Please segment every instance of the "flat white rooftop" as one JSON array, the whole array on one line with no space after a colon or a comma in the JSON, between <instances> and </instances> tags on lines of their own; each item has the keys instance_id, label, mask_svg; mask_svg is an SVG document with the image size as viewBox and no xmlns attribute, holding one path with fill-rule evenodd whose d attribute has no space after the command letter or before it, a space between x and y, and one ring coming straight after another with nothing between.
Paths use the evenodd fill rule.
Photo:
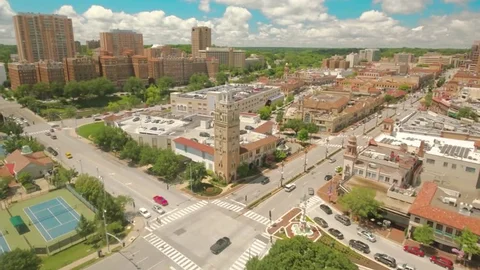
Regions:
<instances>
[{"instance_id":1,"label":"flat white rooftop","mask_svg":"<svg viewBox=\"0 0 480 270\"><path fill-rule=\"evenodd\" d=\"M168 119L159 117L143 115L133 116L126 119L118 122L121 128L128 133L144 134L155 135L176 135L177 132L173 131L180 129L188 124L188 122L172 119Z\"/></svg>"}]
</instances>

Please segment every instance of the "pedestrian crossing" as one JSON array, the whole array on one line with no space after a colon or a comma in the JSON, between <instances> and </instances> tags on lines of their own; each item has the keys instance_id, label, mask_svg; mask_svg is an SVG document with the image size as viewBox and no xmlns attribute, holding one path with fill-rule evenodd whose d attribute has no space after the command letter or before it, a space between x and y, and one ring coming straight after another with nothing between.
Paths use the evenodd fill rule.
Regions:
<instances>
[{"instance_id":1,"label":"pedestrian crossing","mask_svg":"<svg viewBox=\"0 0 480 270\"><path fill-rule=\"evenodd\" d=\"M250 246L235 262L230 268L230 270L244 270L245 266L249 259L256 256L260 257L260 256L264 251L267 245L267 244L260 240L256 239L255 239L253 243Z\"/></svg>"},{"instance_id":2,"label":"pedestrian crossing","mask_svg":"<svg viewBox=\"0 0 480 270\"><path fill-rule=\"evenodd\" d=\"M307 204L306 209L312 208L313 207L317 205L318 204L324 203L323 202L323 201L320 197L316 196L314 196L310 197L307 201Z\"/></svg>"},{"instance_id":3,"label":"pedestrian crossing","mask_svg":"<svg viewBox=\"0 0 480 270\"><path fill-rule=\"evenodd\" d=\"M152 233L150 233L143 238L161 252L167 257L174 262L184 270L201 270L201 268L188 258L184 255L171 246L156 235Z\"/></svg>"},{"instance_id":4,"label":"pedestrian crossing","mask_svg":"<svg viewBox=\"0 0 480 270\"><path fill-rule=\"evenodd\" d=\"M249 211L242 215L244 216L255 221L264 225L269 225L270 223L270 219L263 216L252 211Z\"/></svg>"},{"instance_id":5,"label":"pedestrian crossing","mask_svg":"<svg viewBox=\"0 0 480 270\"><path fill-rule=\"evenodd\" d=\"M340 144L324 144L323 146L330 148L342 148L342 145Z\"/></svg>"},{"instance_id":6,"label":"pedestrian crossing","mask_svg":"<svg viewBox=\"0 0 480 270\"><path fill-rule=\"evenodd\" d=\"M151 232L178 219L200 209L209 203L206 201L201 201L197 203L183 209L175 212L164 217L160 216L160 221L156 220L150 221L148 225L144 228L150 232Z\"/></svg>"},{"instance_id":7,"label":"pedestrian crossing","mask_svg":"<svg viewBox=\"0 0 480 270\"><path fill-rule=\"evenodd\" d=\"M26 134L26 135L30 136L40 134L45 134L46 132L50 132L50 130L48 129L40 131L29 132L25 132Z\"/></svg>"},{"instance_id":8,"label":"pedestrian crossing","mask_svg":"<svg viewBox=\"0 0 480 270\"><path fill-rule=\"evenodd\" d=\"M213 200L212 203L218 206L237 213L243 210L244 208L244 207L226 202L216 199L218 200Z\"/></svg>"},{"instance_id":9,"label":"pedestrian crossing","mask_svg":"<svg viewBox=\"0 0 480 270\"><path fill-rule=\"evenodd\" d=\"M334 139L338 137L348 138L353 135L351 134L339 133L341 134L339 134L335 136L330 136L329 139L330 140ZM357 134L353 136L356 136L354 137L360 138L360 137L364 139L368 139L372 138L372 137L368 135L358 134Z\"/></svg>"}]
</instances>

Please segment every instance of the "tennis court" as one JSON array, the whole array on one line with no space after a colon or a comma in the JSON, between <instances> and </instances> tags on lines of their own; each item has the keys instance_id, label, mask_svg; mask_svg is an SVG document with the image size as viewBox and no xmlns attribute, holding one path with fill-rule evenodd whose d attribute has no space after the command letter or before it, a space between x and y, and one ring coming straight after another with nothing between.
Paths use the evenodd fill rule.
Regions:
<instances>
[{"instance_id":1,"label":"tennis court","mask_svg":"<svg viewBox=\"0 0 480 270\"><path fill-rule=\"evenodd\" d=\"M10 247L7 242L3 234L3 233L0 232L0 254L7 252L11 250Z\"/></svg>"},{"instance_id":2,"label":"tennis court","mask_svg":"<svg viewBox=\"0 0 480 270\"><path fill-rule=\"evenodd\" d=\"M23 209L26 214L43 237L47 242L75 230L80 219L80 215L61 197L57 197Z\"/></svg>"}]
</instances>

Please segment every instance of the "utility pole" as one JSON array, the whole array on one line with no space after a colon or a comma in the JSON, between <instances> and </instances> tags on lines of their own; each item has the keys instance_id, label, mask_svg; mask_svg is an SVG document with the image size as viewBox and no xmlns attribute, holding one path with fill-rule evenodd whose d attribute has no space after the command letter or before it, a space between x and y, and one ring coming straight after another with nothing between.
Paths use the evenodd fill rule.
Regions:
<instances>
[{"instance_id":1,"label":"utility pole","mask_svg":"<svg viewBox=\"0 0 480 270\"><path fill-rule=\"evenodd\" d=\"M107 229L106 214L105 216L106 211L104 208L103 212L103 216L104 224L105 235L107 247L107 251L110 252L109 242Z\"/></svg>"},{"instance_id":2,"label":"utility pole","mask_svg":"<svg viewBox=\"0 0 480 270\"><path fill-rule=\"evenodd\" d=\"M365 135L366 125L366 121L363 126L363 135Z\"/></svg>"},{"instance_id":3,"label":"utility pole","mask_svg":"<svg viewBox=\"0 0 480 270\"><path fill-rule=\"evenodd\" d=\"M307 170L306 167L307 169L307 152L308 152L307 148L304 148L304 154L305 152L304 161L304 172L308 171Z\"/></svg>"},{"instance_id":4,"label":"utility pole","mask_svg":"<svg viewBox=\"0 0 480 270\"><path fill-rule=\"evenodd\" d=\"M281 168L281 175L280 182L280 186L283 187L284 173L284 161L282 161Z\"/></svg>"},{"instance_id":5,"label":"utility pole","mask_svg":"<svg viewBox=\"0 0 480 270\"><path fill-rule=\"evenodd\" d=\"M83 175L83 168L82 161L83 160L79 159L80 169L80 171Z\"/></svg>"}]
</instances>

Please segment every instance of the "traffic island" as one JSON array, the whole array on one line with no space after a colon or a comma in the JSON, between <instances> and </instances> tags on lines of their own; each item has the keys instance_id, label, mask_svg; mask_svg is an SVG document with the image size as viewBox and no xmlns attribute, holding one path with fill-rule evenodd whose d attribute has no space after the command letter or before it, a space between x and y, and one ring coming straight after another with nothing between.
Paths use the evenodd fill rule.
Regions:
<instances>
[{"instance_id":1,"label":"traffic island","mask_svg":"<svg viewBox=\"0 0 480 270\"><path fill-rule=\"evenodd\" d=\"M274 236L279 239L292 238L299 235L306 237L314 242L318 240L321 236L320 231L316 224L309 221L310 220L304 213L301 208L295 207L286 213L279 219L273 224L267 228L267 233Z\"/></svg>"}]
</instances>

